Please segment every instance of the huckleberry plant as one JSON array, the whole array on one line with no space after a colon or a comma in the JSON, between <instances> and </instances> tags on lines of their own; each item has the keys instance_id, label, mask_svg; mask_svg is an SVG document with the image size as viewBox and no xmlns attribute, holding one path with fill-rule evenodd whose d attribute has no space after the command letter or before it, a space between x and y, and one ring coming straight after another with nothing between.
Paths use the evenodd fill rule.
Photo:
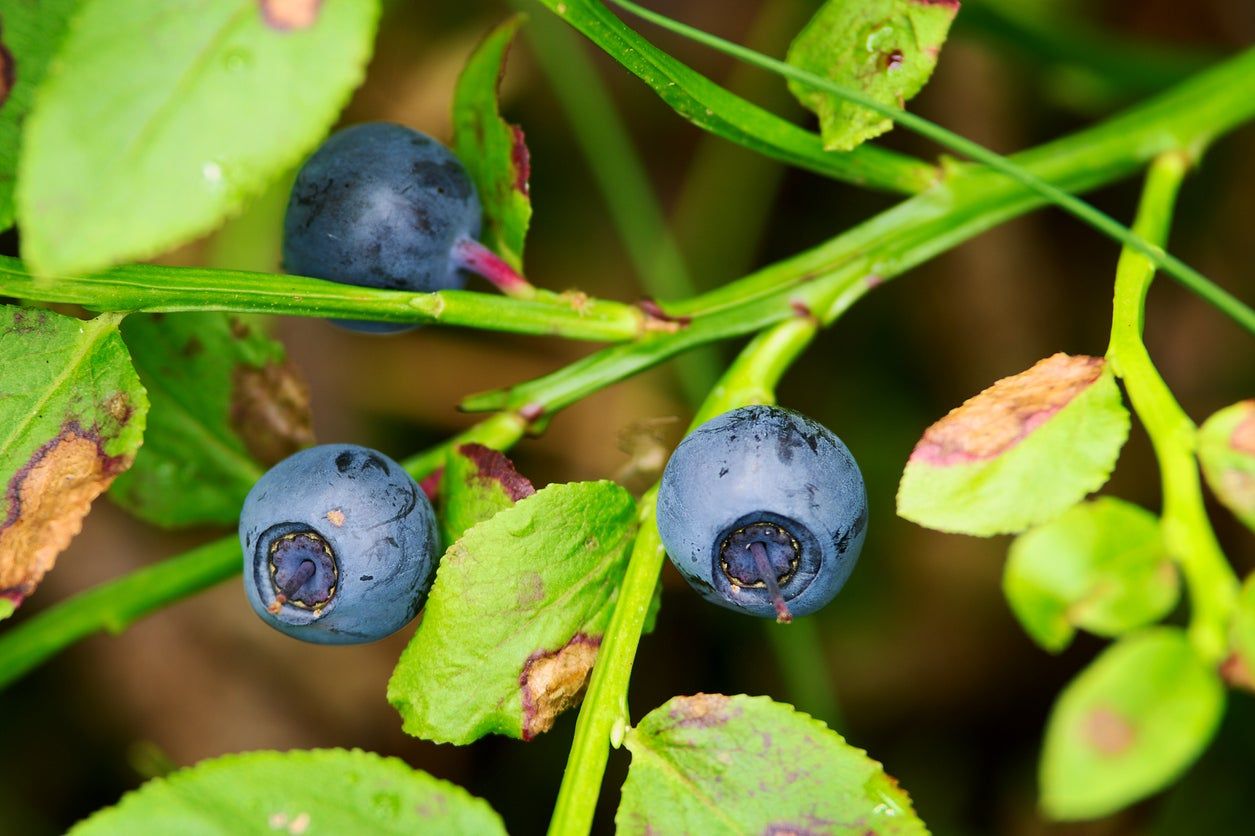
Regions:
<instances>
[{"instance_id":1,"label":"huckleberry plant","mask_svg":"<svg viewBox=\"0 0 1255 836\"><path fill-rule=\"evenodd\" d=\"M872 289L984 230L1046 203L1062 208L1121 244L1110 345L1104 357L1059 352L992 385L925 430L913 451L903 450L898 515L934 529L977 536L1015 534L1003 590L1026 633L1053 652L1083 629L1113 643L1065 688L1047 722L1040 774L1041 809L1057 820L1106 816L1170 785L1209 745L1231 687L1255 683L1255 583L1241 591L1205 511L1196 449L1216 494L1244 520L1255 519L1246 480L1255 474L1255 406L1235 403L1197 430L1154 367L1142 341L1142 308L1158 268L1255 333L1251 308L1163 249L1178 188L1205 148L1255 115L1255 49L1219 61L1121 114L1009 159L901 109L929 78L959 4L897 0L825 2L780 62L621 0L539 0L700 128L786 165L903 197L900 203L816 246L700 294L635 303L534 287L522 278L522 251L531 217L530 160L522 129L503 120L496 88L522 17L495 27L471 54L454 91L452 150L414 129L377 121L329 131L368 63L378 19L378 3L259 3L224 18L208 7L177 16L115 0L1 6L0 220L21 230L21 256L0 259L0 314L0 460L7 484L0 527L0 618L12 617L77 531L93 499L110 488L128 511L165 526L217 524L239 507L239 531L0 626L0 683L9 683L80 638L128 623L216 583L237 578L258 617L310 643L349 644L385 638L420 616L385 693L410 735L465 745L490 733L531 740L579 706L549 832L589 833L613 746L632 755L615 822L625 832L815 832L849 821L870 832L925 833L911 800L878 762L809 715L764 696L678 695L639 718L628 714L628 689L642 633L697 597L655 599L666 556L708 602L783 623L825 607L846 583L867 537L869 504L861 470L842 440L819 421L775 405L778 382L816 337ZM493 413L456 436L403 461L348 442L308 447L309 399L255 314L328 318L367 331L435 324L608 344L533 381L465 397L462 410ZM79 825L78 833L204 830L504 832L488 803L396 760L351 750L230 755L158 779ZM587 396L690 350L742 335L750 338L705 397L656 484L637 496L609 480L533 487L502 453ZM283 274L128 263L204 235L299 164L283 224ZM609 5L781 76L821 123L817 134L777 117L714 83L644 37ZM1150 435L1163 479L1160 513L1109 497L1086 501L1110 476L1135 414ZM826 685L821 616L778 628L779 663ZM1131 230L1074 193L1149 170ZM935 164L866 143L895 125L931 139L958 158ZM618 214L635 253L647 252L662 232ZM443 358L426 356L389 388L418 387ZM634 165L591 155L606 189ZM583 137L608 126L566 98ZM1186 625L1160 624L1185 588L1189 605ZM501 294L464 290L464 271L485 274ZM597 97L606 96L576 51L571 68ZM150 47L187 42L195 32L202 51ZM299 698L275 677L276 702Z\"/></svg>"}]
</instances>

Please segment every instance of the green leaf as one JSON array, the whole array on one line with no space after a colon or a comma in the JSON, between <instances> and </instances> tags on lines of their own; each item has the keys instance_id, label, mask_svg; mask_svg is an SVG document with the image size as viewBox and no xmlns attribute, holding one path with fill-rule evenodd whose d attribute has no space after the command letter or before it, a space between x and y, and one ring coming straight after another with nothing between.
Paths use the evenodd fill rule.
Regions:
<instances>
[{"instance_id":1,"label":"green leaf","mask_svg":"<svg viewBox=\"0 0 1255 836\"><path fill-rule=\"evenodd\" d=\"M444 543L456 543L468 529L536 492L531 483L516 470L508 458L501 452L480 444L462 444L450 452L440 482L440 519Z\"/></svg>"},{"instance_id":2,"label":"green leaf","mask_svg":"<svg viewBox=\"0 0 1255 836\"><path fill-rule=\"evenodd\" d=\"M70 17L79 5L79 0L42 0L38 3L27 0L0 0L0 79L0 230L8 229L14 222L14 193L22 128L37 89L43 80L48 66L65 33Z\"/></svg>"},{"instance_id":3,"label":"green leaf","mask_svg":"<svg viewBox=\"0 0 1255 836\"><path fill-rule=\"evenodd\" d=\"M1051 519L1102 486L1110 475L1129 430L1130 419L1110 369L1102 358L1059 354L1044 359L1025 372L1000 380L930 427L915 448L901 480L897 501L898 515L937 530L981 536L1018 532Z\"/></svg>"},{"instance_id":4,"label":"green leaf","mask_svg":"<svg viewBox=\"0 0 1255 836\"><path fill-rule=\"evenodd\" d=\"M915 193L929 187L937 174L931 166L873 146L862 147L844 156L825 152L819 135L796 126L728 91L644 39L597 0L539 0L651 88L681 116L701 128L771 158L841 180L897 192Z\"/></svg>"},{"instance_id":5,"label":"green leaf","mask_svg":"<svg viewBox=\"0 0 1255 836\"><path fill-rule=\"evenodd\" d=\"M1218 499L1251 529L1255 531L1255 398L1228 406L1213 415L1200 427L1198 438L1198 455L1205 478Z\"/></svg>"},{"instance_id":6,"label":"green leaf","mask_svg":"<svg viewBox=\"0 0 1255 836\"><path fill-rule=\"evenodd\" d=\"M169 527L211 523L234 524L245 496L266 468L314 441L306 387L284 360L283 346L265 335L258 320L210 312L129 316L121 331L152 404L144 444L131 469L116 480L109 495L117 502L146 521Z\"/></svg>"},{"instance_id":7,"label":"green leaf","mask_svg":"<svg viewBox=\"0 0 1255 836\"><path fill-rule=\"evenodd\" d=\"M522 129L505 121L498 111L498 88L511 44L526 16L515 15L491 31L477 47L458 79L453 102L453 147L475 184L483 206L485 223L481 240L517 270L521 270L524 244L532 212L528 183L530 172L529 156Z\"/></svg>"},{"instance_id":8,"label":"green leaf","mask_svg":"<svg viewBox=\"0 0 1255 836\"><path fill-rule=\"evenodd\" d=\"M635 529L635 503L626 491L610 481L551 485L469 530L444 556L419 629L401 657L388 687L388 699L403 716L405 732L439 742L467 743L491 732L529 739L549 728L558 714L578 702L594 662L627 561Z\"/></svg>"},{"instance_id":9,"label":"green leaf","mask_svg":"<svg viewBox=\"0 0 1255 836\"><path fill-rule=\"evenodd\" d=\"M923 87L933 72L939 52L959 7L959 0L827 0L793 42L786 58L791 65L862 92L881 103L900 107ZM818 115L825 149L847 151L892 129L891 120L865 107L791 80L788 86L798 101Z\"/></svg>"},{"instance_id":10,"label":"green leaf","mask_svg":"<svg viewBox=\"0 0 1255 836\"><path fill-rule=\"evenodd\" d=\"M909 797L878 763L817 720L766 697L702 695L675 697L650 713L625 736L632 760L616 819L619 834L656 833L743 834L778 833L923 834L928 832L913 810Z\"/></svg>"},{"instance_id":11,"label":"green leaf","mask_svg":"<svg viewBox=\"0 0 1255 836\"><path fill-rule=\"evenodd\" d=\"M1169 785L1207 748L1223 714L1225 692L1217 673L1198 656L1182 630L1162 627L1127 636L1108 648L1062 692L1049 718L1040 771L1042 808L1052 818L1062 820L1085 819L1106 816Z\"/></svg>"},{"instance_id":12,"label":"green leaf","mask_svg":"<svg viewBox=\"0 0 1255 836\"><path fill-rule=\"evenodd\" d=\"M76 836L115 834L179 834L183 836L269 836L295 834L433 833L506 834L502 821L488 804L457 786L412 769L398 759L355 750L316 750L284 752L261 751L215 758L149 782L123 797L117 805L98 812L69 831Z\"/></svg>"},{"instance_id":13,"label":"green leaf","mask_svg":"<svg viewBox=\"0 0 1255 836\"><path fill-rule=\"evenodd\" d=\"M148 401L117 330L121 315L105 314L87 322L43 310L5 306L0 309L0 473L5 486L0 503L0 596L15 606L30 595L81 526L93 500L131 463L142 441Z\"/></svg>"},{"instance_id":14,"label":"green leaf","mask_svg":"<svg viewBox=\"0 0 1255 836\"><path fill-rule=\"evenodd\" d=\"M1230 631L1231 654L1222 666L1222 674L1229 684L1255 692L1255 573L1246 578L1236 603Z\"/></svg>"},{"instance_id":15,"label":"green leaf","mask_svg":"<svg viewBox=\"0 0 1255 836\"><path fill-rule=\"evenodd\" d=\"M1115 498L1101 497L1093 501L1076 505L1055 519L1021 535L1012 543L1003 582L1004 591L1017 617L1031 637L1050 652L1059 652L1071 642L1076 626L1098 635L1113 637L1157 621L1173 609L1179 594L1179 578L1162 539L1158 517L1139 507Z\"/></svg>"},{"instance_id":16,"label":"green leaf","mask_svg":"<svg viewBox=\"0 0 1255 836\"><path fill-rule=\"evenodd\" d=\"M76 18L27 121L20 162L17 201L24 260L40 274L90 272L120 261L146 258L205 233L301 160L330 126L361 77L370 54L379 6L374 0L283 3L278 0L175 0L161 3L136 3L131 0L92 0Z\"/></svg>"}]
</instances>

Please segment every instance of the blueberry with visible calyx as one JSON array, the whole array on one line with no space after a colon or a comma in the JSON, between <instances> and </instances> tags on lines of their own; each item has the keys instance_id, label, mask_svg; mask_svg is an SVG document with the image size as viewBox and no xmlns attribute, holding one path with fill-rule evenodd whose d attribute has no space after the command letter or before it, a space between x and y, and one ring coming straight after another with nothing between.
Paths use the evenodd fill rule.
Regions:
<instances>
[{"instance_id":1,"label":"blueberry with visible calyx","mask_svg":"<svg viewBox=\"0 0 1255 836\"><path fill-rule=\"evenodd\" d=\"M270 469L252 488L241 511L239 535L244 557L244 583L250 605L265 622L291 636L315 643L344 644L374 641L396 632L415 617L425 601L440 552L435 515L423 491L399 464L377 451L354 445L324 445L301 450Z\"/></svg>"},{"instance_id":2,"label":"blueberry with visible calyx","mask_svg":"<svg viewBox=\"0 0 1255 836\"><path fill-rule=\"evenodd\" d=\"M836 434L806 416L776 406L749 406L727 412L699 426L678 446L665 468L658 494L657 521L662 540L671 559L686 580L708 600L728 608L781 621L814 612L831 601L845 583L856 562L864 540L867 517L867 499L862 475L852 455Z\"/></svg>"},{"instance_id":3,"label":"blueberry with visible calyx","mask_svg":"<svg viewBox=\"0 0 1255 836\"><path fill-rule=\"evenodd\" d=\"M481 227L481 205L474 184L456 155L431 137L401 125L380 122L355 125L333 134L302 166L292 189L284 221L283 262L287 272L361 286L418 292L462 288L466 281L463 270L479 273L505 289L514 289L527 282L476 240ZM348 321L339 323L358 330L382 332L402 330L411 326L380 322Z\"/></svg>"}]
</instances>

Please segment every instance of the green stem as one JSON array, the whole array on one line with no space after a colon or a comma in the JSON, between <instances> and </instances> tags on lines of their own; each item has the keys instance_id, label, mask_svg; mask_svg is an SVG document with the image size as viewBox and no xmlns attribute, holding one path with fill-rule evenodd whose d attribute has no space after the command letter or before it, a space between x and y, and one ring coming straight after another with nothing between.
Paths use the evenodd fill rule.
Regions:
<instances>
[{"instance_id":1,"label":"green stem","mask_svg":"<svg viewBox=\"0 0 1255 836\"><path fill-rule=\"evenodd\" d=\"M1162 528L1167 549L1179 564L1187 582L1191 603L1190 638L1204 659L1219 661L1227 647L1227 627L1238 589L1238 579L1225 558L1207 517L1195 453L1197 430L1153 364L1142 338L1145 301L1156 266L1141 254L1126 248L1121 254L1117 268L1109 358L1114 370L1124 381L1132 406L1146 430L1160 465L1163 497ZM1154 161L1146 181L1134 228L1149 241L1166 241L1176 194L1188 168L1188 159L1183 154L1165 154Z\"/></svg>"},{"instance_id":2,"label":"green stem","mask_svg":"<svg viewBox=\"0 0 1255 836\"><path fill-rule=\"evenodd\" d=\"M568 339L612 342L632 339L656 324L638 307L617 302L593 299L580 295L539 291L533 299L522 300L486 293L453 290L419 294L354 286L307 277L204 268L138 264L120 267L89 277L36 277L16 258L0 256L0 294L22 299L77 304L96 311L153 312L217 311L460 326L523 334L560 336Z\"/></svg>"},{"instance_id":3,"label":"green stem","mask_svg":"<svg viewBox=\"0 0 1255 836\"><path fill-rule=\"evenodd\" d=\"M608 760L610 744L619 746L630 721L627 705L627 691L640 637L665 557L655 518L658 485L652 486L640 500L640 529L583 702L549 831L552 836L589 833ZM706 400L690 427L690 431L709 417L746 404L774 402L774 391L782 374L812 340L819 324L811 317L801 317L779 324L757 336L741 353Z\"/></svg>"},{"instance_id":4,"label":"green stem","mask_svg":"<svg viewBox=\"0 0 1255 836\"><path fill-rule=\"evenodd\" d=\"M230 535L100 585L58 603L7 629L0 637L0 689L60 651L83 638L102 632L117 634L147 614L241 573L242 563L238 539ZM415 479L421 480L443 466L448 451L459 444L476 442L500 449L509 448L523 436L528 423L517 415L505 413L485 419L461 434L402 462Z\"/></svg>"},{"instance_id":5,"label":"green stem","mask_svg":"<svg viewBox=\"0 0 1255 836\"><path fill-rule=\"evenodd\" d=\"M1232 317L1250 331L1255 334L1255 311L1182 261L1149 242L1109 216L1050 183L1009 159L938 125L899 108L885 104L859 91L840 85L820 76L694 28L625 0L609 0L614 4L665 29L762 68L868 108L954 152L967 156L1020 183L1085 223L1143 255L1186 287ZM1255 49L1250 49L1239 59L1250 65L1244 82L1249 96L1251 72L1255 72Z\"/></svg>"}]
</instances>

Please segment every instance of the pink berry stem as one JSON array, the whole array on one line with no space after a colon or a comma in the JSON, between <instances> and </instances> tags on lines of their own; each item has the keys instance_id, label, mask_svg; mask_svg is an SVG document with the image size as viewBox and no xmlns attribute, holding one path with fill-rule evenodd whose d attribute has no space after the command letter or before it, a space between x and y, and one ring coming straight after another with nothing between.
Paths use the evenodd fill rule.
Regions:
<instances>
[{"instance_id":1,"label":"pink berry stem","mask_svg":"<svg viewBox=\"0 0 1255 836\"><path fill-rule=\"evenodd\" d=\"M515 298L532 298L536 292L535 287L530 283L503 259L479 242L469 237L462 237L454 244L451 255L456 265L461 268L474 273L486 279L506 295Z\"/></svg>"},{"instance_id":2,"label":"pink berry stem","mask_svg":"<svg viewBox=\"0 0 1255 836\"><path fill-rule=\"evenodd\" d=\"M756 541L746 546L750 551L756 566L766 585L777 614L776 619L778 623L788 623L792 622L792 616L784 600L779 588L775 571L771 566L768 560L765 547L761 542Z\"/></svg>"}]
</instances>

